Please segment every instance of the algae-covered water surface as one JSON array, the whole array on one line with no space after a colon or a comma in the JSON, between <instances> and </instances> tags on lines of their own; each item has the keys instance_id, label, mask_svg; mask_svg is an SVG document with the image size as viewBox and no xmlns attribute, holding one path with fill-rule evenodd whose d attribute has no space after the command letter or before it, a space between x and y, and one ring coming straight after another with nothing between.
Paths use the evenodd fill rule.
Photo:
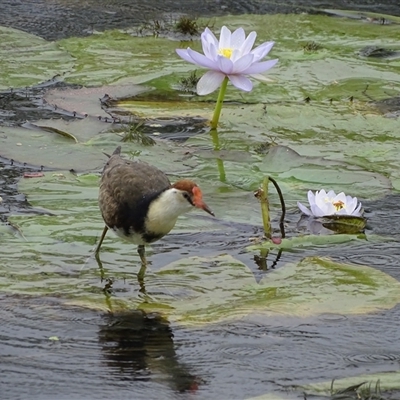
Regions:
<instances>
[{"instance_id":1,"label":"algae-covered water surface","mask_svg":"<svg viewBox=\"0 0 400 400\"><path fill-rule=\"evenodd\" d=\"M177 57L176 47L201 49L198 35L183 39L171 30L154 33L155 26L96 32L85 37L70 37L51 42L19 30L0 26L0 86L4 120L0 127L0 151L3 180L1 212L3 222L0 233L1 257L0 267L2 391L6 398L33 398L98 399L103 398L296 399L305 396L334 399L337 391L365 382L372 384L348 392L349 399L375 395L387 399L399 397L400 274L398 270L400 212L398 206L400 196L399 133L400 48L398 40L400 17L328 9L320 14L235 15L196 20L200 30L207 25L216 33L222 25L257 32L257 42L276 41L270 57L280 61L269 73L270 83L255 82L253 91L244 94L229 85L217 132L208 128L217 95L197 96L187 83L205 73ZM98 260L92 252L104 226L97 204L99 175L108 155L120 144L125 158L137 157L164 170L172 181L179 178L195 179L217 218L195 212L180 218L172 233L147 249L150 264L143 283L136 278L141 263L134 246L108 234ZM301 215L296 202L306 202L308 189L342 191L362 201L368 225L362 233L334 233ZM264 242L260 206L253 193L269 175L279 182L287 208L284 223L287 237L275 243ZM269 198L274 236L279 234L280 200L271 187ZM29 121L18 120L20 114L29 116ZM25 174L15 175L15 164Z\"/></svg>"}]
</instances>

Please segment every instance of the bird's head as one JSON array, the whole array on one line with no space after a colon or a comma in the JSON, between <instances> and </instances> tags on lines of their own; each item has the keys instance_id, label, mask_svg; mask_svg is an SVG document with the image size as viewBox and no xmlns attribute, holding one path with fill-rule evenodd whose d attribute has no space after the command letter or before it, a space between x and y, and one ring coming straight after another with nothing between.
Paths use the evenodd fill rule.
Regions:
<instances>
[{"instance_id":1,"label":"bird's head","mask_svg":"<svg viewBox=\"0 0 400 400\"><path fill-rule=\"evenodd\" d=\"M202 196L202 192L196 183L190 180L186 179L182 179L173 184L172 187L178 190L182 193L183 199L185 199L191 206L196 207L205 211L214 217L214 213L212 211L203 200Z\"/></svg>"}]
</instances>

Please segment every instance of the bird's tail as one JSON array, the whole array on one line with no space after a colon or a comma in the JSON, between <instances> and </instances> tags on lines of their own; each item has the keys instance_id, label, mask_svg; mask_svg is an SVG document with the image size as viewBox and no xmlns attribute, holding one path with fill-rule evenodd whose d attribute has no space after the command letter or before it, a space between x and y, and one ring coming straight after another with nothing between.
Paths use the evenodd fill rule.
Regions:
<instances>
[{"instance_id":1,"label":"bird's tail","mask_svg":"<svg viewBox=\"0 0 400 400\"><path fill-rule=\"evenodd\" d=\"M120 155L121 153L121 146L118 146L114 151L112 155Z\"/></svg>"},{"instance_id":2,"label":"bird's tail","mask_svg":"<svg viewBox=\"0 0 400 400\"><path fill-rule=\"evenodd\" d=\"M114 155L120 155L121 153L121 146L118 146L114 151L111 156L109 154L105 153L102 154L104 154L109 158L110 158Z\"/></svg>"}]
</instances>

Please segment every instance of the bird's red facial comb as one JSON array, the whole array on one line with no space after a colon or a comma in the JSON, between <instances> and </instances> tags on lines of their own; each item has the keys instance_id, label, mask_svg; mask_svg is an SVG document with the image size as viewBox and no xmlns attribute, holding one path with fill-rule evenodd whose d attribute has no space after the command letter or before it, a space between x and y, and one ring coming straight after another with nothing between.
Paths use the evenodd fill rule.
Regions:
<instances>
[{"instance_id":1,"label":"bird's red facial comb","mask_svg":"<svg viewBox=\"0 0 400 400\"><path fill-rule=\"evenodd\" d=\"M203 200L202 197L202 193L201 189L197 186L195 186L192 188L193 200L193 204L198 208L202 209L208 213L213 216L215 216L213 212L212 211Z\"/></svg>"}]
</instances>

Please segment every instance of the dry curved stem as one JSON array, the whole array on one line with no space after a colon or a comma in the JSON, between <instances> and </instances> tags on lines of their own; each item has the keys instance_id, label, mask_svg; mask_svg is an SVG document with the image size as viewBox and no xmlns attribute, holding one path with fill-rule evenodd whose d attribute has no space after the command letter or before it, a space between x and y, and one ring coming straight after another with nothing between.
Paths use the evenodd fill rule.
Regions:
<instances>
[{"instance_id":1,"label":"dry curved stem","mask_svg":"<svg viewBox=\"0 0 400 400\"><path fill-rule=\"evenodd\" d=\"M269 212L268 191L268 185L270 180L272 182L278 194L280 200L282 212L279 223L281 234L281 239L285 238L284 220L286 212L286 208L282 192L276 180L270 177L266 176L263 181L262 188L258 189L254 194L256 198L258 198L261 204L261 210L263 222L264 232L267 239L272 239L270 216Z\"/></svg>"},{"instance_id":2,"label":"dry curved stem","mask_svg":"<svg viewBox=\"0 0 400 400\"><path fill-rule=\"evenodd\" d=\"M270 177L269 176L269 180L273 183L277 192L280 200L282 213L279 221L279 225L282 239L285 238L285 234L284 221L286 213L286 208L282 192L276 180Z\"/></svg>"}]
</instances>

